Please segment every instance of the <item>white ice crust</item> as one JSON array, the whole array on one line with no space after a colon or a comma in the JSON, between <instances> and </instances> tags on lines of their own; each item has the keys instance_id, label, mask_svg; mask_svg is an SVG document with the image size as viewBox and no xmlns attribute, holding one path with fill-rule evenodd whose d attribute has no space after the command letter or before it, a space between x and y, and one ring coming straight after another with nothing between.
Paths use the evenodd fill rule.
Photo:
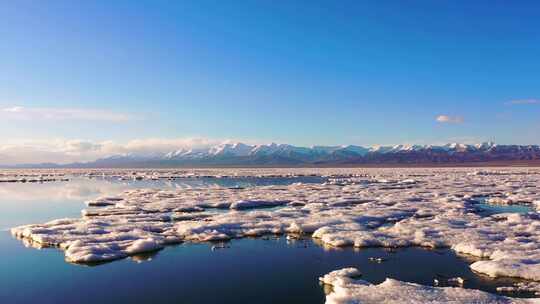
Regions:
<instances>
[{"instance_id":1,"label":"white ice crust","mask_svg":"<svg viewBox=\"0 0 540 304\"><path fill-rule=\"evenodd\" d=\"M540 169L328 169L320 170L331 179L325 184L294 184L287 186L265 186L234 189L217 187L169 190L151 189L139 189L126 191L115 197L103 197L87 203L88 208L83 210L81 218L56 220L42 224L33 224L12 228L12 234L38 246L57 246L64 250L67 262L81 263L108 261L163 248L167 245L186 241L193 242L218 241L269 234L309 234L324 246L337 247L392 247L421 246L433 248L448 247L459 253L484 258L470 265L474 271L494 277L514 277L540 281L540 216L536 210L540 201ZM527 214L505 213L484 217L474 210L481 197L490 204L527 204L533 209ZM389 280L381 284L360 288L376 290L390 286L411 290L423 290L417 285ZM275 173L270 169L264 169L264 174L281 175L299 175L294 169L277 169ZM432 292L443 296L458 296L452 289L436 289ZM216 176L237 176L238 172L231 170L211 171ZM241 174L257 176L262 174L254 168Z\"/></svg>"},{"instance_id":2,"label":"white ice crust","mask_svg":"<svg viewBox=\"0 0 540 304\"><path fill-rule=\"evenodd\" d=\"M539 299L518 299L505 297L492 294L477 290L467 289L456 287L434 287L399 281L397 280L388 278L384 282L375 285L359 279L355 279L360 273L356 268L346 268L332 272L319 279L325 284L332 286L332 290L326 297L326 304L347 304L351 303L376 304L389 304L394 303L398 304L409 303L466 303L485 304L492 303L496 304L511 303L540 303Z\"/></svg>"}]
</instances>

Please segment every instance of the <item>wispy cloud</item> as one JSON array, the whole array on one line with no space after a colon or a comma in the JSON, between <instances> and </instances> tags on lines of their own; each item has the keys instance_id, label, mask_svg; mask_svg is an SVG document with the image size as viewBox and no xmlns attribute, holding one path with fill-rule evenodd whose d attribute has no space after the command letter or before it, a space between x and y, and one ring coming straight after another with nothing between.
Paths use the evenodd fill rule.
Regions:
<instances>
[{"instance_id":1,"label":"wispy cloud","mask_svg":"<svg viewBox=\"0 0 540 304\"><path fill-rule=\"evenodd\" d=\"M4 119L27 120L70 120L93 121L123 122L135 119L132 115L105 110L97 109L71 108L49 108L14 106L10 107L0 108L0 118Z\"/></svg>"},{"instance_id":2,"label":"wispy cloud","mask_svg":"<svg viewBox=\"0 0 540 304\"><path fill-rule=\"evenodd\" d=\"M540 104L540 99L515 99L517 100L512 100L507 102L506 104L509 105L527 105Z\"/></svg>"},{"instance_id":3,"label":"wispy cloud","mask_svg":"<svg viewBox=\"0 0 540 304\"><path fill-rule=\"evenodd\" d=\"M137 139L122 143L111 141L99 141L58 139L50 140L29 140L0 144L0 165L8 165L24 163L41 163L46 162L63 163L90 161L107 156L130 153L140 155L157 155L183 148L205 148L222 143L231 142L233 140L222 140L203 138L180 138L172 139L150 138L148 139Z\"/></svg>"},{"instance_id":4,"label":"wispy cloud","mask_svg":"<svg viewBox=\"0 0 540 304\"><path fill-rule=\"evenodd\" d=\"M440 115L436 117L436 121L440 123L444 123L459 124L464 122L463 118L460 116L459 116Z\"/></svg>"}]
</instances>

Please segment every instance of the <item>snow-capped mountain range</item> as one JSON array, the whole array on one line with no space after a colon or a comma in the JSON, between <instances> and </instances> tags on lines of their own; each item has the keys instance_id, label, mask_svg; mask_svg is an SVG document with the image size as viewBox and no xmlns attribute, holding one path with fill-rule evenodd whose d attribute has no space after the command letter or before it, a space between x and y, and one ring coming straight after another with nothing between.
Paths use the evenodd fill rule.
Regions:
<instances>
[{"instance_id":1,"label":"snow-capped mountain range","mask_svg":"<svg viewBox=\"0 0 540 304\"><path fill-rule=\"evenodd\" d=\"M238 142L221 144L205 148L181 149L164 153L154 153L150 154L130 153L119 155L115 155L84 164L86 166L110 167L119 166L254 166L260 165L269 166L305 165L390 164L454 163L502 161L540 161L540 147L536 145L500 145L490 142L472 145L468 144L452 143L444 145L403 145L364 147L352 145L342 146L324 146L302 147L285 144L250 145Z\"/></svg>"}]
</instances>

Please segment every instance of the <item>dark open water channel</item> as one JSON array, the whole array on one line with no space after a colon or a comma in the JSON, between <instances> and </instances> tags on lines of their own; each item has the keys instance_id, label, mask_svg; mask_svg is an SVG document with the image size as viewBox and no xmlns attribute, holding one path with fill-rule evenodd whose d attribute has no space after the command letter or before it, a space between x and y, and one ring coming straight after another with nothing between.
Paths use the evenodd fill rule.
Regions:
<instances>
[{"instance_id":1,"label":"dark open water channel","mask_svg":"<svg viewBox=\"0 0 540 304\"><path fill-rule=\"evenodd\" d=\"M0 186L0 250L0 303L324 303L324 288L317 283L319 277L333 270L345 267L357 267L362 271L364 279L374 283L380 283L387 277L428 285L432 285L435 278L444 283L447 278L460 276L466 279L465 287L495 292L496 286L511 285L512 279L495 280L472 273L468 266L471 261L448 250L427 250L419 248L406 248L393 252L376 248L358 250L350 249L325 249L308 239L300 240L288 240L284 237L234 240L229 243L229 248L211 250L212 244L185 244L169 247L152 255L140 256L91 267L65 263L62 251L55 249L38 250L24 247L22 242L13 238L6 229L12 226L45 221L68 216L79 216L83 201L100 195L113 194L126 188L143 186L170 187L196 186L200 184L208 185L215 182L225 186L248 186L254 184L285 184L293 182L320 182L319 179L308 180L284 179L251 181L247 179L195 180L185 180L172 182L117 182L77 179L72 181L44 184L5 184ZM386 260L381 263L371 262L369 257L381 257Z\"/></svg>"}]
</instances>

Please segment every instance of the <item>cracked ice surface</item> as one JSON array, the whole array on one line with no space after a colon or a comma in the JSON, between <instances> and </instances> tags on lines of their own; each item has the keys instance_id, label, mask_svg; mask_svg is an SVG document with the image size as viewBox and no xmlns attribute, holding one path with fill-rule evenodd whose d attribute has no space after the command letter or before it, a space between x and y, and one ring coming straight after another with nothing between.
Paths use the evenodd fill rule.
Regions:
<instances>
[{"instance_id":1,"label":"cracked ice surface","mask_svg":"<svg viewBox=\"0 0 540 304\"><path fill-rule=\"evenodd\" d=\"M507 303L540 303L538 299L516 299L499 296L477 290L468 289L453 287L434 287L399 281L389 278L377 285L355 278L360 275L360 271L354 268L345 268L343 269L334 271L320 278L322 283L332 286L332 290L326 297L326 304L362 303L366 304L393 303L474 303L479 304L496 303L500 304Z\"/></svg>"},{"instance_id":2,"label":"cracked ice surface","mask_svg":"<svg viewBox=\"0 0 540 304\"><path fill-rule=\"evenodd\" d=\"M540 216L536 211L525 214L505 213L484 217L475 212L476 197L496 198L493 203L518 203L538 207L540 200L540 169L485 169L479 171L465 169L324 169L324 174L330 177L329 182L324 184L294 184L287 186L266 186L235 189L215 187L200 189L193 188L176 190L140 189L126 191L115 197L104 197L87 202L88 208L82 211L82 217L77 219L61 219L42 224L35 224L17 227L11 230L14 235L41 246L57 246L64 250L67 261L81 263L113 260L144 252L161 249L166 245L186 241L197 242L214 241L269 234L310 234L326 246L383 247L421 246L430 247L450 247L456 252L486 258L471 265L472 270L494 277L503 276L540 280ZM230 169L215 172L216 176L235 175ZM295 174L295 168L289 173L279 168L279 174ZM302 169L303 174L318 171L315 169ZM258 170L250 169L249 174L258 175ZM264 169L265 174L271 174L272 169Z\"/></svg>"}]
</instances>

